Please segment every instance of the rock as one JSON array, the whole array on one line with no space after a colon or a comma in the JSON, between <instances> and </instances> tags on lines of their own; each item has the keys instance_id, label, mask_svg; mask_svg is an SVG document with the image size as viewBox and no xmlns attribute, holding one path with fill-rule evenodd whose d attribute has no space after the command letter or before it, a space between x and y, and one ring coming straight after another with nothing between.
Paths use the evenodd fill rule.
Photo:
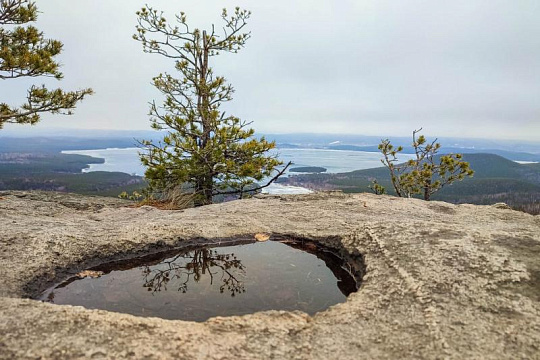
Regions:
<instances>
[{"instance_id":1,"label":"rock","mask_svg":"<svg viewBox=\"0 0 540 360\"><path fill-rule=\"evenodd\" d=\"M103 274L103 272L101 271L85 270L76 274L77 277L80 278L87 278L85 277L96 278L101 277Z\"/></svg>"},{"instance_id":2,"label":"rock","mask_svg":"<svg viewBox=\"0 0 540 360\"><path fill-rule=\"evenodd\" d=\"M498 203L491 205L493 208L502 209L507 209L511 210L511 207L506 204L501 202L502 203Z\"/></svg>"},{"instance_id":3,"label":"rock","mask_svg":"<svg viewBox=\"0 0 540 360\"><path fill-rule=\"evenodd\" d=\"M269 240L270 239L270 235L262 233L258 233L254 235L255 240L259 242L264 242Z\"/></svg>"},{"instance_id":4,"label":"rock","mask_svg":"<svg viewBox=\"0 0 540 360\"><path fill-rule=\"evenodd\" d=\"M116 199L41 192L1 192L0 208L0 358L156 358L255 359L259 358L314 359L402 358L417 359L448 358L538 358L540 329L540 217L490 206L457 205L368 194L319 193L296 196L267 196L189 209L180 212L128 207L131 203ZM364 255L367 269L362 288L345 302L311 317L300 312L264 312L238 317L222 317L199 323L146 318L73 306L61 306L24 298L35 297L52 284L105 261L195 242L202 238L218 241L235 236L253 237L255 234L283 234L317 241L329 247Z\"/></svg>"}]
</instances>

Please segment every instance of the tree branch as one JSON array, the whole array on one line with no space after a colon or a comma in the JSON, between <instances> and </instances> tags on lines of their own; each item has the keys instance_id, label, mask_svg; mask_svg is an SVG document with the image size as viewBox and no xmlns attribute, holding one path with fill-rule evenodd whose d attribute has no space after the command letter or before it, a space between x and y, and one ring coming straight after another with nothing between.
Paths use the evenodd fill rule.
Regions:
<instances>
[{"instance_id":1,"label":"tree branch","mask_svg":"<svg viewBox=\"0 0 540 360\"><path fill-rule=\"evenodd\" d=\"M255 188L250 189L247 191L240 190L236 190L224 192L217 192L213 194L215 195L223 195L236 194L250 192L261 190L269 186L274 182L281 176L282 176L290 165L292 165L292 161L289 161L285 167L275 176L266 184Z\"/></svg>"}]
</instances>

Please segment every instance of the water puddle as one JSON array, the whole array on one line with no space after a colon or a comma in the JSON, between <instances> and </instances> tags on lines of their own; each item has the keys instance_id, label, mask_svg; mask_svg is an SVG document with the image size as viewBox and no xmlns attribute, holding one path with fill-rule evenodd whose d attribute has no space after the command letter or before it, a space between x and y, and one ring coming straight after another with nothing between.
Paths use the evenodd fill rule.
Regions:
<instances>
[{"instance_id":1,"label":"water puddle","mask_svg":"<svg viewBox=\"0 0 540 360\"><path fill-rule=\"evenodd\" d=\"M220 316L242 315L267 310L298 310L313 314L345 301L349 294L358 290L363 274L364 267L362 257L341 256L338 251L323 247L311 242L296 240L283 240L248 243L233 246L216 244L188 248L100 265L84 272L67 280L44 293L40 299L57 304L78 305L93 309L100 309L136 315L195 321L204 321L211 317Z\"/></svg>"}]
</instances>

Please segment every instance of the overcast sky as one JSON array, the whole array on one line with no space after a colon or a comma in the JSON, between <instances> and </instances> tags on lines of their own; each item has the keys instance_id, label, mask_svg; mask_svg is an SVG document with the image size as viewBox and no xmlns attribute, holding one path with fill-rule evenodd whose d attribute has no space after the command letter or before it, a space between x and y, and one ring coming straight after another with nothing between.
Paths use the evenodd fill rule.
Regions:
<instances>
[{"instance_id":1,"label":"overcast sky","mask_svg":"<svg viewBox=\"0 0 540 360\"><path fill-rule=\"evenodd\" d=\"M220 9L237 5L252 11L249 27L253 36L239 54L224 54L213 60L215 73L226 77L236 89L235 99L225 108L233 114L251 122L257 131L267 133L307 132L352 133L383 136L408 135L415 128L423 126L427 135L540 140L540 1L536 0L391 0L294 0L251 1L243 0L147 0L152 7L165 10L167 19L183 10L191 23L201 28L220 23ZM68 89L92 87L97 93L80 105L73 117L45 116L39 127L65 127L103 129L148 129L148 102L161 97L150 85L151 77L172 68L171 60L142 52L141 44L131 39L136 22L135 11L146 2L137 0L36 0L41 13L37 25L47 36L64 42L64 51L60 58L65 78L62 82L44 81ZM30 82L9 80L1 82L0 99L11 104L20 102Z\"/></svg>"}]
</instances>

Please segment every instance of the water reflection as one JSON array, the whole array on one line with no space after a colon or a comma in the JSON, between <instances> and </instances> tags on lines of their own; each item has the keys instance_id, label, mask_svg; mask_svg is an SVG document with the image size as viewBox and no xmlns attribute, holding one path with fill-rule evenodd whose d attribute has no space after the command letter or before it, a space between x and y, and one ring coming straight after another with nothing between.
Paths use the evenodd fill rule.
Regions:
<instances>
[{"instance_id":1,"label":"water reflection","mask_svg":"<svg viewBox=\"0 0 540 360\"><path fill-rule=\"evenodd\" d=\"M211 286L216 280L220 282L219 291L221 293L227 292L233 297L237 294L245 292L245 286L241 279L245 276L245 268L237 257L232 253L220 254L215 250L204 248L177 255L170 259L162 261L158 266L144 266L143 271L143 286L147 291L158 292L164 290L168 290L168 285L173 285L179 292L186 293L188 289L188 284L190 281L199 282L203 276L209 276Z\"/></svg>"},{"instance_id":2,"label":"water reflection","mask_svg":"<svg viewBox=\"0 0 540 360\"><path fill-rule=\"evenodd\" d=\"M155 316L164 318L203 321L214 316L242 315L267 310L300 310L312 315L333 305L345 301L347 296L358 290L364 271L363 257L359 255L342 254L331 249L319 246L312 242L292 239L283 239L258 243L247 243L245 239L234 243L210 245L149 255L138 258L104 264L88 270L104 272L101 277L79 279L74 277L44 293L41 299L60 304L80 305L89 308L121 312L141 316Z\"/></svg>"}]
</instances>

